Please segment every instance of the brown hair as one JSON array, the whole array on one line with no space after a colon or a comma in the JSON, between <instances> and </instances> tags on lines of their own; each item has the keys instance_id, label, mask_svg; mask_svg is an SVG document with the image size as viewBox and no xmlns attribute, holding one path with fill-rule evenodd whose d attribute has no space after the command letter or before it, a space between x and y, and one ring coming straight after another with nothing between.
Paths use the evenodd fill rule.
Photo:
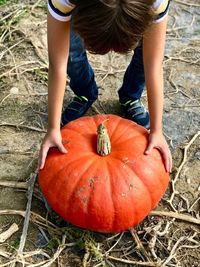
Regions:
<instances>
[{"instance_id":1,"label":"brown hair","mask_svg":"<svg viewBox=\"0 0 200 267\"><path fill-rule=\"evenodd\" d=\"M153 17L152 12L152 5L155 0L71 0L72 3L76 4L76 7L73 13L73 26L75 31L81 36L84 41L86 49L93 53L104 54L112 50L121 53L125 53L131 50L138 42L152 21Z\"/></svg>"}]
</instances>

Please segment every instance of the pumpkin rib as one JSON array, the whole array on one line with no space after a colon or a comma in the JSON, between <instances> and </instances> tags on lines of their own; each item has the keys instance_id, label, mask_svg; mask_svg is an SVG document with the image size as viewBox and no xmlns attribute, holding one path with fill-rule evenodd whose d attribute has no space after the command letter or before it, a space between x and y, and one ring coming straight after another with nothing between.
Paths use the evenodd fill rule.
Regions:
<instances>
[{"instance_id":1,"label":"pumpkin rib","mask_svg":"<svg viewBox=\"0 0 200 267\"><path fill-rule=\"evenodd\" d=\"M137 137L141 137L141 135L139 134L135 136L135 135L131 137L128 137L128 139L121 141L119 140L123 137L124 140L124 135L130 127L127 127L121 135L119 136L117 136L119 137L115 140L110 139L113 141L111 142L115 144L119 142L120 142L120 144L131 140L132 139Z\"/></svg>"},{"instance_id":2,"label":"pumpkin rib","mask_svg":"<svg viewBox=\"0 0 200 267\"><path fill-rule=\"evenodd\" d=\"M156 170L155 166L159 165L157 163L157 162L153 164L149 164L151 163L148 161L146 161L144 162L149 165L147 166L151 169L155 170L154 172L156 173L157 170ZM158 179L157 179L159 182L159 186L162 186L162 188L166 186L163 184L164 179L158 175L157 176ZM151 161L153 160L157 161L157 159L155 157L151 156ZM140 160L143 156L144 155L140 155L140 157L136 160ZM149 157L151 155L145 155L145 157ZM158 152L160 153L159 150ZM164 169L164 164L163 167ZM159 162L160 164L160 161Z\"/></svg>"},{"instance_id":3,"label":"pumpkin rib","mask_svg":"<svg viewBox=\"0 0 200 267\"><path fill-rule=\"evenodd\" d=\"M138 180L140 180L144 186L147 190L148 193L150 197L151 203L151 207L153 202L153 201L149 190L147 186L146 185L145 183L144 185L143 179L142 181L138 175L138 173L136 173L135 169L132 169L127 163L126 165L131 171L132 172L134 173ZM124 162L117 158L114 158L118 160L123 164L126 164ZM125 168L124 169L125 171Z\"/></svg>"},{"instance_id":4,"label":"pumpkin rib","mask_svg":"<svg viewBox=\"0 0 200 267\"><path fill-rule=\"evenodd\" d=\"M107 162L104 160L103 159L101 166L102 169L106 170L107 174L103 175L104 178L105 176L107 183L103 185L105 186L103 187L108 188L109 186L109 191L107 195L109 198L109 208L107 205L106 207L108 211L110 216L112 215L111 221L110 219L109 222L111 222L110 228L112 229L113 227L114 220L113 218L115 215L114 203L112 197L112 189L110 181L111 180L109 176L109 172L107 168ZM90 215L93 207L91 204L92 194L90 196L88 203L88 212ZM97 196L101 194L101 191L99 193L97 190L98 186L97 185L95 192L95 193ZM101 231L105 232L106 231L102 229ZM99 166L97 163L97 168L99 168ZM98 226L98 230L100 228L99 224ZM89 227L92 228L94 231L94 227ZM95 230L97 230L97 227L95 227ZM101 188L98 189L101 190L103 189ZM95 197L94 195L93 202ZM104 161L104 166L103 164ZM111 207L112 205L112 209ZM98 162L98 159L97 160ZM110 204L111 203L113 204ZM104 211L105 213L105 210Z\"/></svg>"},{"instance_id":5,"label":"pumpkin rib","mask_svg":"<svg viewBox=\"0 0 200 267\"><path fill-rule=\"evenodd\" d=\"M84 155L84 156L74 160L69 163L72 164L73 164L79 161L84 159L86 156L89 157L90 160L91 158L91 156L89 152L87 155ZM55 178L53 175L51 178L46 185L45 184L46 189L50 187L51 183ZM66 166L63 167L57 171L57 177L60 173L61 172L66 168L68 167Z\"/></svg>"},{"instance_id":6,"label":"pumpkin rib","mask_svg":"<svg viewBox=\"0 0 200 267\"><path fill-rule=\"evenodd\" d=\"M155 158L152 154L151 156L151 160L155 160L155 164L149 165L150 168L155 168L155 173L156 171L155 165L156 167L159 163L160 165L160 161L156 156ZM122 152L126 153L126 148L122 150L115 150L113 154L112 155L113 158L115 154L116 156L117 154ZM135 161L139 161L144 155L144 154L141 155L140 151L136 157L135 156ZM160 182L164 180L158 176L158 178L160 185L162 185L163 188L163 184L164 183ZM159 150L155 148L159 153L161 152ZM135 138L138 138L136 137L140 138L140 136L136 136ZM130 140L133 138L128 139ZM124 145L123 143L125 142L121 143ZM130 150L130 145L129 148ZM150 155L145 155L148 156Z\"/></svg>"},{"instance_id":7,"label":"pumpkin rib","mask_svg":"<svg viewBox=\"0 0 200 267\"><path fill-rule=\"evenodd\" d=\"M66 205L66 210L69 210L68 207L71 206L70 212L71 210L72 208L73 210L74 204L76 205L76 203L74 201L74 200L76 197L77 192L78 188L82 182L82 179L80 179L76 184L71 192L69 200L68 205ZM86 174L90 168L93 164L94 163L90 164L87 168L87 170L80 175L80 177L84 176L85 172ZM85 225L88 225L87 217L85 215ZM88 206L86 205L84 206L86 207L85 214L88 213Z\"/></svg>"},{"instance_id":8,"label":"pumpkin rib","mask_svg":"<svg viewBox=\"0 0 200 267\"><path fill-rule=\"evenodd\" d=\"M139 177L137 172L136 174L135 167L133 170L127 163L126 165L135 175L138 179L139 180L141 181L145 188L146 188L149 195L149 197L151 201L151 208L152 206L153 200L151 196L151 194L148 187L147 186L144 182L144 181L140 179L140 175ZM114 158L119 161L123 164L126 164L118 158Z\"/></svg>"},{"instance_id":9,"label":"pumpkin rib","mask_svg":"<svg viewBox=\"0 0 200 267\"><path fill-rule=\"evenodd\" d=\"M121 162L123 163L125 162L121 159L127 156L128 158L128 162L129 160L130 150L133 149L134 149L134 145L133 141L132 144L126 147L124 144L124 143L133 139L133 138L130 138L125 141L124 142L120 142L120 146L121 148L121 143L122 143L123 149L118 149L119 146L118 146L114 144L114 149L113 149L111 154L109 155L113 158L117 159ZM137 161L135 160L141 157L141 153L140 151L136 154L134 154L134 158L133 161ZM139 136L134 137L134 142L136 141L136 138L140 139L142 138L138 135ZM133 147L130 146L132 145Z\"/></svg>"},{"instance_id":10,"label":"pumpkin rib","mask_svg":"<svg viewBox=\"0 0 200 267\"><path fill-rule=\"evenodd\" d=\"M71 189L71 185L72 186L70 183L70 194L68 198L69 200L66 205L65 208L65 214L67 215L70 211L72 209L69 209L70 205L72 208L74 203L73 200L74 199L76 192L77 194L77 189L78 185L82 182L81 178L73 187L73 189ZM79 172L79 177L80 177L84 176L85 172L86 174L90 168L94 163L94 160L93 160L89 162L91 163L89 164L88 165L86 169L85 167L85 170L80 174ZM76 164L76 162L72 162L75 164ZM83 165L82 166L83 168ZM80 169L79 170L80 172Z\"/></svg>"},{"instance_id":11,"label":"pumpkin rib","mask_svg":"<svg viewBox=\"0 0 200 267\"><path fill-rule=\"evenodd\" d=\"M95 132L96 132L99 125L99 124L104 122L108 120L109 122L110 118L110 114L106 114L102 115L103 114L98 114L92 117L88 116L88 118L92 119L93 123L94 121L95 127Z\"/></svg>"},{"instance_id":12,"label":"pumpkin rib","mask_svg":"<svg viewBox=\"0 0 200 267\"><path fill-rule=\"evenodd\" d=\"M160 164L160 159L156 156L153 155L153 152L152 154L152 158L156 161L156 165L159 164ZM154 151L155 150L160 154L161 160L163 163L164 163L162 154L161 153L159 149L155 147L152 152ZM164 166L164 164L162 165Z\"/></svg>"},{"instance_id":13,"label":"pumpkin rib","mask_svg":"<svg viewBox=\"0 0 200 267\"><path fill-rule=\"evenodd\" d=\"M63 129L62 127L62 131L67 130L71 130L78 133L82 136L88 135L88 132L81 132L80 134L80 127L78 128L74 128L74 125L77 123L76 120L69 122ZM96 124L93 117L87 116L85 116L78 119L78 120L82 122L83 124L85 124L85 122L87 122L89 127L90 126L92 122L94 126L94 130L93 128L92 130L93 127L91 127L89 129L89 133L94 132L96 128ZM84 126L84 130L89 128ZM90 122L88 123L88 119Z\"/></svg>"},{"instance_id":14,"label":"pumpkin rib","mask_svg":"<svg viewBox=\"0 0 200 267\"><path fill-rule=\"evenodd\" d=\"M121 117L116 124L114 129L110 137L110 139L111 139L113 143L117 142L117 140L119 140L124 134L127 130L128 129L134 125L135 127L134 123L130 125L128 125L124 131L123 131L121 135L118 134L118 130L119 126L121 123L125 125L125 123L123 119ZM115 138L113 141L113 135L116 134L117 132L117 137L116 141Z\"/></svg>"},{"instance_id":15,"label":"pumpkin rib","mask_svg":"<svg viewBox=\"0 0 200 267\"><path fill-rule=\"evenodd\" d=\"M127 142L135 138L141 138L141 136L139 133L137 136L136 134L133 138L133 136L128 138L128 139L121 141L120 140L120 144L123 143ZM114 143L116 143L116 141L111 141ZM118 137L121 138L121 137L122 136ZM126 132L126 131L125 130L125 132Z\"/></svg>"},{"instance_id":16,"label":"pumpkin rib","mask_svg":"<svg viewBox=\"0 0 200 267\"><path fill-rule=\"evenodd\" d=\"M69 131L76 133L78 136L77 138L81 136L82 138L86 138L84 137L88 134L81 133L77 131L74 129L69 128L65 128L64 130L64 128L61 130L62 134L62 139L68 138L63 135L66 134L67 135Z\"/></svg>"},{"instance_id":17,"label":"pumpkin rib","mask_svg":"<svg viewBox=\"0 0 200 267\"><path fill-rule=\"evenodd\" d=\"M122 119L121 121L121 116L120 118L117 118L118 120L119 121L115 122L115 128L114 128L110 137L111 140L113 138L113 134L117 131L116 130L119 126L121 122L123 123ZM115 115L110 116L112 117ZM113 119L117 120L116 119L116 118Z\"/></svg>"},{"instance_id":18,"label":"pumpkin rib","mask_svg":"<svg viewBox=\"0 0 200 267\"><path fill-rule=\"evenodd\" d=\"M60 157L64 158L63 163L66 162L66 157L68 161L69 159L69 158L67 158L70 152L69 152L65 155L58 151L58 153L59 153L57 157L52 157L51 160L51 165L49 165L48 158L45 164L45 168L40 172L41 174L45 172L43 171L45 170L46 173L48 173L48 177L50 177L50 181L49 179L45 182L47 182L47 186L46 184L47 188L51 182L52 179L54 179L53 172L52 175L49 175L48 170L52 168L51 166L56 166L57 169L56 170L59 175L59 172L63 170L63 169L66 168L65 164L63 168L62 164L60 164L59 160L59 156ZM90 158L94 153L93 151L85 152L83 149L84 154L81 155L77 153L77 157L76 158L72 160L70 157L70 163L70 164L76 161L82 161L86 157ZM77 148L75 147L73 147L73 149L70 150L72 151ZM59 164L56 163L59 162ZM60 169L59 167L60 166Z\"/></svg>"},{"instance_id":19,"label":"pumpkin rib","mask_svg":"<svg viewBox=\"0 0 200 267\"><path fill-rule=\"evenodd\" d=\"M70 161L70 164L73 164L74 162L82 160L86 157L87 157L91 156L89 152L88 154L85 155L85 154L81 157L77 158L74 160ZM62 168L57 171L57 176L63 169L67 168L67 166L63 166Z\"/></svg>"},{"instance_id":20,"label":"pumpkin rib","mask_svg":"<svg viewBox=\"0 0 200 267\"><path fill-rule=\"evenodd\" d=\"M140 165L147 164L147 163L144 159L144 155L145 157L149 157L149 155L140 154L142 155L138 155L138 156L135 160L135 167L133 164L133 170L134 172L139 178L143 183L147 189L149 194L151 198L151 204L152 208L155 208L152 205L154 202L152 198L152 195L149 189L149 186L144 183L146 182L142 179L140 178L144 176L145 175L137 170L139 170L143 167L141 166L141 168L138 168L138 164ZM166 179L164 179L159 175L157 175L157 178L158 188L162 188L162 191L165 191L166 189L166 182L165 184ZM156 161L158 160L154 157L152 158L151 156L151 160L150 162L148 161L148 168L153 170L155 174L157 170L155 166L157 166L157 163L149 164L152 160L156 160ZM128 166L130 167L129 164Z\"/></svg>"},{"instance_id":21,"label":"pumpkin rib","mask_svg":"<svg viewBox=\"0 0 200 267\"><path fill-rule=\"evenodd\" d=\"M110 193L110 197L112 204L112 211L109 212L112 214L113 214L112 219L112 230L116 219L115 208L115 206L113 196L113 189L112 191L113 186L111 185L113 185L113 181L112 176L110 178L108 175L109 184L110 186L109 185ZM109 175L110 171L109 173L109 163L107 160L106 163L107 168L104 168L107 170L107 174Z\"/></svg>"},{"instance_id":22,"label":"pumpkin rib","mask_svg":"<svg viewBox=\"0 0 200 267\"><path fill-rule=\"evenodd\" d=\"M140 179L143 183L147 189L151 198L151 202L152 210L155 206L156 205L152 205L154 201L153 201L151 192L150 191L148 185L146 185L144 180L142 179L141 178L143 178L144 175L138 172L137 168L134 168L134 171L138 178L139 177L140 177ZM164 189L165 186L161 182L162 178L161 180L159 175L155 176L157 177L157 182L159 182L158 187L159 189L162 185L162 189ZM140 160L143 156L142 154L141 156L137 158L136 162L137 164L137 161L141 161ZM149 165L149 169L150 169L154 168L155 165L153 164L151 165ZM150 164L146 162L144 162L147 164Z\"/></svg>"},{"instance_id":23,"label":"pumpkin rib","mask_svg":"<svg viewBox=\"0 0 200 267\"><path fill-rule=\"evenodd\" d=\"M135 141L136 137L137 138L141 139L141 133L142 135L145 140L148 133L144 132L145 133L137 132L137 135L134 131L134 135L130 137L130 133L127 139L125 139L124 135L126 136L127 131L131 128L132 128L133 125L128 125L130 126L126 128L123 133L119 136L118 137L116 140L111 139L111 141L113 145L113 146L117 146L119 142L120 146L122 145L120 144L124 145L124 143L129 142L132 140ZM134 125L134 127L137 127L137 125Z\"/></svg>"},{"instance_id":24,"label":"pumpkin rib","mask_svg":"<svg viewBox=\"0 0 200 267\"><path fill-rule=\"evenodd\" d=\"M155 170L155 174L156 172L156 168L154 167L159 165L157 164L161 162L160 161L159 158L152 155L151 158L151 160L155 160L155 164L151 164L151 166L148 162L149 166L149 170L150 169L154 168ZM122 149L124 150L115 150L113 154L112 155L113 158L115 156L117 158L118 158L117 155L123 152L126 154L126 148ZM138 152L138 155L133 156L135 157L134 161L137 162L141 160L141 158L145 155L140 153L142 152ZM159 181L159 186L162 186L162 188L165 188L165 184L162 183L166 180L160 178L160 176L157 177ZM137 172L137 174L138 178L140 176L140 172L139 174L136 169L135 172ZM139 140L140 136L139 136L135 137L134 140L134 141L138 141L136 140L135 139L138 137ZM157 153L160 153L159 150L155 149L159 152ZM122 143L124 147L124 142ZM145 163L146 163L144 159L143 161ZM129 153L128 150L127 153ZM130 150L130 145L129 148ZM119 160L121 160L120 158ZM121 143L120 144L121 146Z\"/></svg>"},{"instance_id":25,"label":"pumpkin rib","mask_svg":"<svg viewBox=\"0 0 200 267\"><path fill-rule=\"evenodd\" d=\"M134 215L134 220L137 220L138 218L136 211L134 207L134 205L132 205L132 207ZM109 167L112 171L113 166L111 165L113 164L108 161L107 163L108 165L108 169ZM115 220L113 222L113 227L114 229L114 225L116 224L116 215L114 218ZM130 185L130 184L127 180L127 179L122 180L125 181L125 184ZM115 180L114 182L112 178L112 184L116 183L115 182ZM115 207L114 203L115 203L113 199L113 206ZM128 173L127 176L129 176ZM117 208L113 209L116 210L116 209ZM113 189L113 184L112 187ZM133 200L134 202L134 197ZM120 163L122 163L121 161ZM127 187L129 187L128 185Z\"/></svg>"},{"instance_id":26,"label":"pumpkin rib","mask_svg":"<svg viewBox=\"0 0 200 267\"><path fill-rule=\"evenodd\" d=\"M95 124L96 128L97 129L100 123L103 123L107 121L110 121L110 117L112 117L115 115L107 114L103 114L105 115L99 114L96 115L92 117L92 118Z\"/></svg>"},{"instance_id":27,"label":"pumpkin rib","mask_svg":"<svg viewBox=\"0 0 200 267\"><path fill-rule=\"evenodd\" d=\"M118 133L117 134L117 138L118 136L117 140L113 140L111 141L116 142L117 142L118 138L119 139L126 133L129 128L138 128L141 130L139 131L138 132L137 136L141 136L142 133L142 135L148 132L147 131L147 130L141 126L135 123L134 122L127 119L121 118L121 119L118 124L117 124L114 132L117 132L118 131L117 127L118 128L121 121L122 123L122 125L127 126L127 127L121 135L120 133L120 137ZM111 137L112 139L112 136Z\"/></svg>"}]
</instances>

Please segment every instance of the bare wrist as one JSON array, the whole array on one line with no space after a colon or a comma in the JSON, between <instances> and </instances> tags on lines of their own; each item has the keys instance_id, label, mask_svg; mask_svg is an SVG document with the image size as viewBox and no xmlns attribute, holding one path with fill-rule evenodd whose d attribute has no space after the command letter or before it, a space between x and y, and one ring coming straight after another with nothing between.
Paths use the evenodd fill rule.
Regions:
<instances>
[{"instance_id":1,"label":"bare wrist","mask_svg":"<svg viewBox=\"0 0 200 267\"><path fill-rule=\"evenodd\" d=\"M48 132L53 131L60 131L60 125L58 126L54 126L48 125L47 130Z\"/></svg>"},{"instance_id":2,"label":"bare wrist","mask_svg":"<svg viewBox=\"0 0 200 267\"><path fill-rule=\"evenodd\" d=\"M154 133L158 134L162 134L163 132L162 126L158 127L150 127L150 131L151 135L152 133L156 134Z\"/></svg>"}]
</instances>

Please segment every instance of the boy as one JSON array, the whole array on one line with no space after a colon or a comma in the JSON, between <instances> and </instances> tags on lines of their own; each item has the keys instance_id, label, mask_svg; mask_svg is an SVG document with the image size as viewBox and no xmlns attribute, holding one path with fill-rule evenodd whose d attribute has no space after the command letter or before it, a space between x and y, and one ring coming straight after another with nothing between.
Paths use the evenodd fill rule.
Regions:
<instances>
[{"instance_id":1,"label":"boy","mask_svg":"<svg viewBox=\"0 0 200 267\"><path fill-rule=\"evenodd\" d=\"M66 65L70 79L70 86L76 95L73 100L66 108L62 116L62 124L65 124L83 115L96 99L98 95L98 90L94 78L94 73L88 62L85 48L94 53L104 54L112 50L116 52L123 53L134 49L134 55L125 73L123 83L118 92L120 102L125 112L126 117L149 129L150 127L149 142L148 147L144 153L149 155L154 147L159 149L162 154L166 170L170 173L172 165L172 158L166 141L162 133L163 88L163 69L162 64L164 53L165 40L167 20L167 16L170 0L53 0L48 0L48 40L49 62L48 105L48 130L41 147L39 161L39 169L43 168L49 148L55 146L63 153L67 153L62 143L60 131L60 126L62 105L66 80ZM144 109L140 99L146 81L147 90L149 113Z\"/></svg>"}]
</instances>

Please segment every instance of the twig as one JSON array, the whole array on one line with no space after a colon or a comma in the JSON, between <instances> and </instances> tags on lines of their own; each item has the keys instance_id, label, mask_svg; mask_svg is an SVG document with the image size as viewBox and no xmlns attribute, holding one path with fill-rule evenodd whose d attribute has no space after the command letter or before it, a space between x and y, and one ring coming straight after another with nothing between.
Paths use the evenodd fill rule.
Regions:
<instances>
[{"instance_id":1,"label":"twig","mask_svg":"<svg viewBox=\"0 0 200 267\"><path fill-rule=\"evenodd\" d=\"M51 222L49 221L45 218L44 218L38 214L34 212L31 212L31 214L30 218L32 222L42 226L46 228L51 228L52 232L53 230L57 232L59 231L55 230L59 228ZM4 210L0 210L0 216L3 215L19 215L23 217L25 217L25 211L21 210L11 210L8 209Z\"/></svg>"},{"instance_id":2,"label":"twig","mask_svg":"<svg viewBox=\"0 0 200 267\"><path fill-rule=\"evenodd\" d=\"M57 259L65 248L66 248L67 244L65 243L66 239L66 238L65 234L62 239L62 243L59 245L57 250L51 259L50 259L46 261L35 264L30 264L29 267L38 267L36 266L40 267L38 266L43 267L47 267L52 266L53 262ZM74 243L73 244L74 246Z\"/></svg>"},{"instance_id":3,"label":"twig","mask_svg":"<svg viewBox=\"0 0 200 267\"><path fill-rule=\"evenodd\" d=\"M92 110L97 114L101 114L101 113L97 107L93 104L91 107Z\"/></svg>"},{"instance_id":4,"label":"twig","mask_svg":"<svg viewBox=\"0 0 200 267\"><path fill-rule=\"evenodd\" d=\"M198 63L200 60L200 59L197 59L193 61L192 60L188 60L184 58L180 57L174 57L164 56L168 59L164 61L166 62L167 61L173 60L176 61L180 61L191 64L191 65L194 64L198 64Z\"/></svg>"},{"instance_id":5,"label":"twig","mask_svg":"<svg viewBox=\"0 0 200 267\"><path fill-rule=\"evenodd\" d=\"M23 182L7 181L0 181L0 186L12 188L19 189L21 189L21 191L26 190L28 189L28 185L27 182ZM35 186L34 190L33 191L33 196L39 200L43 202L44 202L44 199L42 194L38 186Z\"/></svg>"},{"instance_id":6,"label":"twig","mask_svg":"<svg viewBox=\"0 0 200 267\"><path fill-rule=\"evenodd\" d=\"M49 240L49 239L46 234L44 230L39 226L38 227L38 228L44 238L47 242L48 244Z\"/></svg>"},{"instance_id":7,"label":"twig","mask_svg":"<svg viewBox=\"0 0 200 267\"><path fill-rule=\"evenodd\" d=\"M13 67L9 70L1 74L0 77L1 78L5 76L12 74L10 73L12 72L20 67L27 65L32 65L36 63L38 63L38 61L27 61L29 62L25 62L18 64L18 65ZM46 66L41 66L42 68L46 68ZM21 75L23 73L22 71Z\"/></svg>"},{"instance_id":8,"label":"twig","mask_svg":"<svg viewBox=\"0 0 200 267\"><path fill-rule=\"evenodd\" d=\"M133 261L125 259L117 258L112 256L108 256L107 258L112 260L120 262L129 264L134 265L138 265L147 267L150 266L155 267L155 263L149 262L143 262Z\"/></svg>"},{"instance_id":9,"label":"twig","mask_svg":"<svg viewBox=\"0 0 200 267\"><path fill-rule=\"evenodd\" d=\"M33 10L39 5L42 0L38 0L35 4L33 4L30 11L31 13L35 11Z\"/></svg>"},{"instance_id":10,"label":"twig","mask_svg":"<svg viewBox=\"0 0 200 267\"><path fill-rule=\"evenodd\" d=\"M148 243L148 246L155 260L156 259L157 261L161 261L160 260L156 254L155 249L156 245L157 244L155 243L159 241L158 237L166 236L169 231L170 224L171 224L174 219L171 221L167 221L166 226L165 224L165 229L162 230L164 231L160 231L160 230L162 226L163 220L158 222L155 226L151 227L152 226L146 227L144 227L145 232L151 235L151 237Z\"/></svg>"},{"instance_id":11,"label":"twig","mask_svg":"<svg viewBox=\"0 0 200 267\"><path fill-rule=\"evenodd\" d=\"M0 186L2 186L14 188L23 189L27 189L28 187L28 186L27 182L23 182L7 181L0 181Z\"/></svg>"},{"instance_id":12,"label":"twig","mask_svg":"<svg viewBox=\"0 0 200 267\"><path fill-rule=\"evenodd\" d=\"M195 3L191 3L179 1L180 0L177 0L173 1L179 4L189 6L196 7L200 7L200 5Z\"/></svg>"},{"instance_id":13,"label":"twig","mask_svg":"<svg viewBox=\"0 0 200 267\"><path fill-rule=\"evenodd\" d=\"M5 100L12 95L11 94L10 92L9 94L8 94L0 101L0 105L2 105Z\"/></svg>"},{"instance_id":14,"label":"twig","mask_svg":"<svg viewBox=\"0 0 200 267\"><path fill-rule=\"evenodd\" d=\"M31 126L28 126L20 124L16 124L3 122L4 123L0 123L0 126L5 126L17 128L23 128L28 129L34 131L46 133L46 130Z\"/></svg>"},{"instance_id":15,"label":"twig","mask_svg":"<svg viewBox=\"0 0 200 267\"><path fill-rule=\"evenodd\" d=\"M18 231L19 228L17 224L15 223L14 223L8 228L10 229L8 229L4 232L0 234L0 243L3 243L4 242L11 237L14 233Z\"/></svg>"},{"instance_id":16,"label":"twig","mask_svg":"<svg viewBox=\"0 0 200 267\"><path fill-rule=\"evenodd\" d=\"M13 48L17 46L21 43L24 42L24 39L20 39L18 42L11 46L5 49L0 55L0 61L6 53L7 52L9 51L10 52Z\"/></svg>"},{"instance_id":17,"label":"twig","mask_svg":"<svg viewBox=\"0 0 200 267\"><path fill-rule=\"evenodd\" d=\"M193 137L190 141L184 148L184 154L183 159L178 169L174 179L173 179L171 183L172 183L172 191L173 191L169 200L166 201L170 203L170 205L175 212L177 210L174 207L172 203L175 195L179 193L175 190L175 185L179 177L179 175L187 159L187 152L190 147L196 139L200 134L200 131L198 131Z\"/></svg>"},{"instance_id":18,"label":"twig","mask_svg":"<svg viewBox=\"0 0 200 267\"><path fill-rule=\"evenodd\" d=\"M170 105L174 108L182 108L180 109L189 108L198 107L199 109L200 105L182 105L178 106L175 104Z\"/></svg>"},{"instance_id":19,"label":"twig","mask_svg":"<svg viewBox=\"0 0 200 267\"><path fill-rule=\"evenodd\" d=\"M4 210L0 210L0 216L3 215L19 215L23 217L25 217L25 211L19 210L11 210L8 209ZM43 219L45 220L44 217Z\"/></svg>"},{"instance_id":20,"label":"twig","mask_svg":"<svg viewBox=\"0 0 200 267\"><path fill-rule=\"evenodd\" d=\"M106 238L106 240L110 240L114 239L120 235L120 233L116 233L118 234L113 235L110 237Z\"/></svg>"},{"instance_id":21,"label":"twig","mask_svg":"<svg viewBox=\"0 0 200 267\"><path fill-rule=\"evenodd\" d=\"M42 250L40 249L38 250L26 252L23 253L23 257L26 258L33 257L35 255L42 255L49 259L50 259L50 256Z\"/></svg>"},{"instance_id":22,"label":"twig","mask_svg":"<svg viewBox=\"0 0 200 267\"><path fill-rule=\"evenodd\" d=\"M124 234L124 233L123 231L120 235L120 236L111 248L108 248L110 249L106 251L104 255L108 255L110 251L112 251L113 248L119 243L122 238Z\"/></svg>"},{"instance_id":23,"label":"twig","mask_svg":"<svg viewBox=\"0 0 200 267\"><path fill-rule=\"evenodd\" d=\"M87 246L87 242L85 242L85 253L82 261L82 265L83 267L87 267L89 264L90 258L91 260L90 253L90 249L88 245Z\"/></svg>"},{"instance_id":24,"label":"twig","mask_svg":"<svg viewBox=\"0 0 200 267\"><path fill-rule=\"evenodd\" d=\"M162 267L166 266L166 264L174 258L176 250L179 244L180 243L187 238L184 236L183 236L178 239L180 240L177 240L177 241L173 247L168 258L167 258L161 266Z\"/></svg>"},{"instance_id":25,"label":"twig","mask_svg":"<svg viewBox=\"0 0 200 267\"><path fill-rule=\"evenodd\" d=\"M173 74L174 74L173 71L171 71L169 76L168 79L168 80L171 85L175 90L175 92L171 92L166 95L173 94L175 94L179 92L180 92L185 96L189 98L191 101L191 97L179 88L178 87L174 82L172 78Z\"/></svg>"},{"instance_id":26,"label":"twig","mask_svg":"<svg viewBox=\"0 0 200 267\"><path fill-rule=\"evenodd\" d=\"M32 173L27 183L28 183L28 200L26 210L24 223L23 230L20 242L20 245L18 251L19 254L22 254L23 250L25 245L26 239L30 217L31 206L32 200L33 190L37 176L37 173Z\"/></svg>"},{"instance_id":27,"label":"twig","mask_svg":"<svg viewBox=\"0 0 200 267\"><path fill-rule=\"evenodd\" d=\"M28 198L27 205L25 213L25 217L22 234L21 237L19 246L16 257L16 261L14 262L12 266L15 266L16 262L18 262L18 258L22 258L23 256L23 252L26 241L28 231L29 221L30 221L31 207L32 200L33 190L35 183L37 175L37 172L33 173L31 173L30 177L27 183L28 183Z\"/></svg>"},{"instance_id":28,"label":"twig","mask_svg":"<svg viewBox=\"0 0 200 267\"><path fill-rule=\"evenodd\" d=\"M169 32L180 30L189 28L188 27L188 26L192 27L192 25L193 25L195 20L195 16L193 16L192 20L189 26L188 23L187 25L179 27L172 27L172 29L167 29L167 33L171 33ZM181 50L180 54L182 52Z\"/></svg>"},{"instance_id":29,"label":"twig","mask_svg":"<svg viewBox=\"0 0 200 267\"><path fill-rule=\"evenodd\" d=\"M34 154L34 152L28 151L20 151L14 150L4 149L0 149L0 155L16 154L19 155L30 155Z\"/></svg>"},{"instance_id":30,"label":"twig","mask_svg":"<svg viewBox=\"0 0 200 267\"><path fill-rule=\"evenodd\" d=\"M133 228L129 229L130 232L135 241L136 245L137 245L137 249L145 256L148 261L153 263L152 259L150 258L141 241L140 240L138 235L137 234L136 230ZM155 262L154 265L156 266Z\"/></svg>"},{"instance_id":31,"label":"twig","mask_svg":"<svg viewBox=\"0 0 200 267\"><path fill-rule=\"evenodd\" d=\"M4 257L5 258L10 258L11 257L11 253L10 253L0 250L0 256Z\"/></svg>"},{"instance_id":32,"label":"twig","mask_svg":"<svg viewBox=\"0 0 200 267\"><path fill-rule=\"evenodd\" d=\"M21 9L21 7L18 7L18 9L13 11L12 9L12 11L10 10L7 15L6 15L0 19L0 22L2 22L10 17L14 14L19 12Z\"/></svg>"},{"instance_id":33,"label":"twig","mask_svg":"<svg viewBox=\"0 0 200 267\"><path fill-rule=\"evenodd\" d=\"M193 207L200 201L200 197L198 197L189 208L188 211L189 212L191 212Z\"/></svg>"},{"instance_id":34,"label":"twig","mask_svg":"<svg viewBox=\"0 0 200 267\"><path fill-rule=\"evenodd\" d=\"M184 221L192 223L199 225L200 225L200 219L195 218L189 215L182 214L174 212L160 211L151 211L149 214L149 216L164 216L173 218Z\"/></svg>"}]
</instances>

